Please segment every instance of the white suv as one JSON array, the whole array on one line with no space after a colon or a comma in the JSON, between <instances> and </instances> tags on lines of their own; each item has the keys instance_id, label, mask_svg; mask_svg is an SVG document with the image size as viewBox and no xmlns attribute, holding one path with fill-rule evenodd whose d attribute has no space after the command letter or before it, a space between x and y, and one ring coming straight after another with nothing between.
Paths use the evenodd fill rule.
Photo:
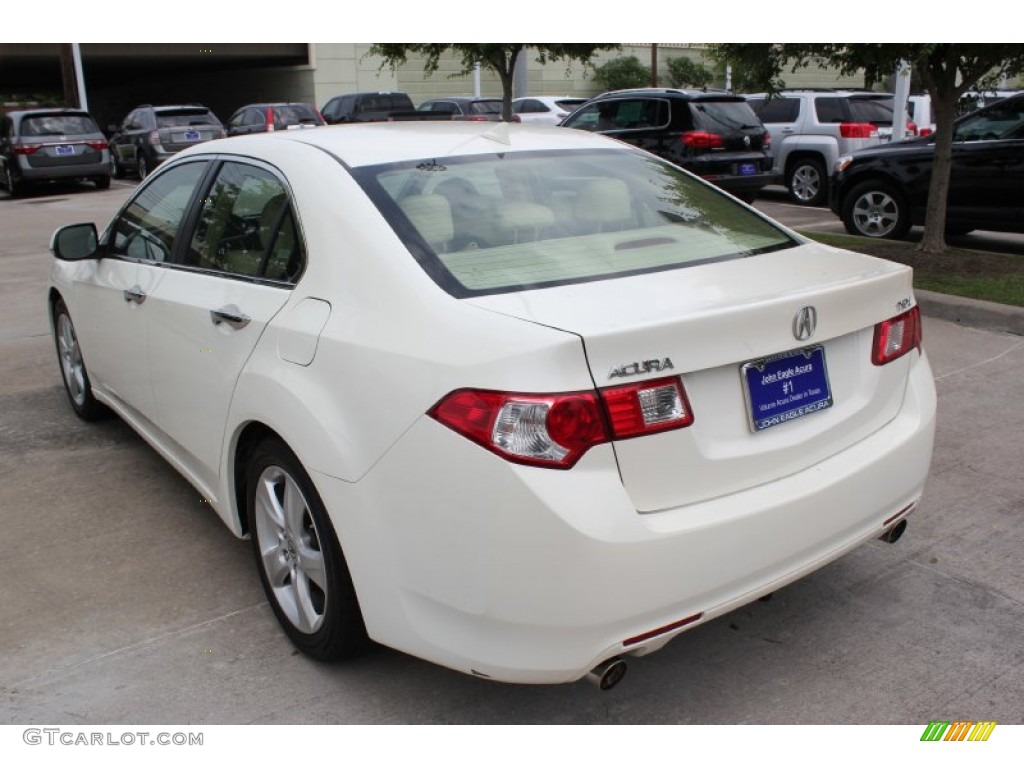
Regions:
<instances>
[{"instance_id":1,"label":"white suv","mask_svg":"<svg viewBox=\"0 0 1024 768\"><path fill-rule=\"evenodd\" d=\"M793 201L803 205L819 205L826 202L828 191L828 179L838 158L855 150L875 145L891 136L893 117L893 95L887 93L817 89L813 90L785 90L771 97L767 94L750 94L746 98L771 135L774 159L774 170L787 188Z\"/></svg>"}]
</instances>

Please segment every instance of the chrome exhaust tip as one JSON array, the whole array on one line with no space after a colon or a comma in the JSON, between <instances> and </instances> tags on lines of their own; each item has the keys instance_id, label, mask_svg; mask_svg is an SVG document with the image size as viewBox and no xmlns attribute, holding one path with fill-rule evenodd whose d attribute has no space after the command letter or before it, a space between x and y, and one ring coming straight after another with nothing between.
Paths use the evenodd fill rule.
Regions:
<instances>
[{"instance_id":1,"label":"chrome exhaust tip","mask_svg":"<svg viewBox=\"0 0 1024 768\"><path fill-rule=\"evenodd\" d=\"M883 533L879 538L880 540L891 544L899 540L904 533L907 527L907 522L904 518Z\"/></svg>"},{"instance_id":2,"label":"chrome exhaust tip","mask_svg":"<svg viewBox=\"0 0 1024 768\"><path fill-rule=\"evenodd\" d=\"M616 657L599 664L586 675L586 679L597 686L600 690L605 691L609 690L616 686L624 677L628 668L627 664L623 659Z\"/></svg>"}]
</instances>

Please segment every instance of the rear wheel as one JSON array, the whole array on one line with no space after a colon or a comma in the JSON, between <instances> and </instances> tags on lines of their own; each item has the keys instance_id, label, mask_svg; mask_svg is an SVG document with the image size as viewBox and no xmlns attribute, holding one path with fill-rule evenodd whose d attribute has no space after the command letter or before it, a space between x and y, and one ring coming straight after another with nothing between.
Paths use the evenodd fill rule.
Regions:
<instances>
[{"instance_id":1,"label":"rear wheel","mask_svg":"<svg viewBox=\"0 0 1024 768\"><path fill-rule=\"evenodd\" d=\"M136 172L140 181L145 179L149 173L149 167L144 152L139 151L137 155L136 166Z\"/></svg>"},{"instance_id":2,"label":"rear wheel","mask_svg":"<svg viewBox=\"0 0 1024 768\"><path fill-rule=\"evenodd\" d=\"M791 199L795 202L802 205L820 205L824 202L827 195L827 189L828 177L823 162L814 158L802 158L797 161L790 173L787 185Z\"/></svg>"},{"instance_id":3,"label":"rear wheel","mask_svg":"<svg viewBox=\"0 0 1024 768\"><path fill-rule=\"evenodd\" d=\"M111 180L110 176L105 175L101 176L94 177L93 181L98 190L105 190L109 188L111 184Z\"/></svg>"},{"instance_id":4,"label":"rear wheel","mask_svg":"<svg viewBox=\"0 0 1024 768\"><path fill-rule=\"evenodd\" d=\"M53 308L55 339L62 377L69 400L76 414L85 421L93 421L107 414L106 408L93 397L91 385L73 324L64 301L58 299Z\"/></svg>"},{"instance_id":5,"label":"rear wheel","mask_svg":"<svg viewBox=\"0 0 1024 768\"><path fill-rule=\"evenodd\" d=\"M312 482L295 455L278 439L267 439L254 450L247 464L246 498L249 527L257 566L266 595L280 624L295 646L310 657L325 661L338 660L356 655L368 645L364 624L346 562L323 504Z\"/></svg>"},{"instance_id":6,"label":"rear wheel","mask_svg":"<svg viewBox=\"0 0 1024 768\"><path fill-rule=\"evenodd\" d=\"M5 163L4 168L4 185L10 196L13 197L20 195L22 188L21 184L15 177L9 163Z\"/></svg>"},{"instance_id":7,"label":"rear wheel","mask_svg":"<svg viewBox=\"0 0 1024 768\"><path fill-rule=\"evenodd\" d=\"M910 227L910 216L908 207L903 198L893 187L882 181L866 181L854 187L844 199L841 210L843 222L848 232L855 235L876 238L899 239L905 236Z\"/></svg>"},{"instance_id":8,"label":"rear wheel","mask_svg":"<svg viewBox=\"0 0 1024 768\"><path fill-rule=\"evenodd\" d=\"M111 148L110 154L111 156L111 162L112 174L114 178L120 179L125 176L125 171L118 161L117 156L112 147Z\"/></svg>"}]
</instances>

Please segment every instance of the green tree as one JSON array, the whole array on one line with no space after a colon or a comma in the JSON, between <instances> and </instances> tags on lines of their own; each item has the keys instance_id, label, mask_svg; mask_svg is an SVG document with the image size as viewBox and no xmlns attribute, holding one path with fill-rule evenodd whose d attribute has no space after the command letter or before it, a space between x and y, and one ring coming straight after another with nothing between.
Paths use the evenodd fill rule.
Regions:
<instances>
[{"instance_id":1,"label":"green tree","mask_svg":"<svg viewBox=\"0 0 1024 768\"><path fill-rule=\"evenodd\" d=\"M648 86L651 81L651 72L650 68L641 63L635 55L614 59L596 67L594 74L595 81L602 85L605 90L616 90Z\"/></svg>"},{"instance_id":2,"label":"green tree","mask_svg":"<svg viewBox=\"0 0 1024 768\"><path fill-rule=\"evenodd\" d=\"M405 63L410 54L424 57L424 72L428 76L437 71L442 55L449 52L458 57L463 67L461 74L471 73L477 63L497 73L503 89L503 120L511 121L511 104L513 89L513 79L516 63L524 48L530 47L536 55L536 61L543 63L551 61L579 62L587 66L597 51L619 49L619 44L601 44L597 43L567 44L495 43L487 44L451 43L376 43L371 46L369 54L382 57L383 65L394 69Z\"/></svg>"},{"instance_id":3,"label":"green tree","mask_svg":"<svg viewBox=\"0 0 1024 768\"><path fill-rule=\"evenodd\" d=\"M668 58L667 65L669 73L669 82L672 87L679 88L689 87L704 88L713 80L714 74L702 64L687 57Z\"/></svg>"},{"instance_id":4,"label":"green tree","mask_svg":"<svg viewBox=\"0 0 1024 768\"><path fill-rule=\"evenodd\" d=\"M817 63L821 67L835 67L847 75L862 71L868 83L881 82L905 62L912 68L913 77L930 95L936 126L935 151L927 206L924 237L918 248L925 253L938 254L945 250L945 227L953 142L953 124L959 97L985 78L1017 75L1024 71L1024 44L936 43L859 44L714 44L711 53L717 60L740 66L748 78L771 92L783 87L782 70L791 65L791 71Z\"/></svg>"}]
</instances>

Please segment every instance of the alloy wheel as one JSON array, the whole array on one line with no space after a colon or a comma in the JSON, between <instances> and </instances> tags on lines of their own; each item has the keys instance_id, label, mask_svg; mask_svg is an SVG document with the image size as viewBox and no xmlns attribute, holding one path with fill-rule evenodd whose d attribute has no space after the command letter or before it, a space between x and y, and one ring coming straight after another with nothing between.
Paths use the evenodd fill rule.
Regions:
<instances>
[{"instance_id":1,"label":"alloy wheel","mask_svg":"<svg viewBox=\"0 0 1024 768\"><path fill-rule=\"evenodd\" d=\"M865 192L855 201L851 213L856 229L865 236L874 237L886 237L894 231L899 221L900 215L899 204L889 193L879 190Z\"/></svg>"},{"instance_id":2,"label":"alloy wheel","mask_svg":"<svg viewBox=\"0 0 1024 768\"><path fill-rule=\"evenodd\" d=\"M81 353L77 338L69 316L65 313L61 313L57 320L57 340L61 366L69 394L73 402L80 407L85 406L86 396L85 371Z\"/></svg>"}]
</instances>

